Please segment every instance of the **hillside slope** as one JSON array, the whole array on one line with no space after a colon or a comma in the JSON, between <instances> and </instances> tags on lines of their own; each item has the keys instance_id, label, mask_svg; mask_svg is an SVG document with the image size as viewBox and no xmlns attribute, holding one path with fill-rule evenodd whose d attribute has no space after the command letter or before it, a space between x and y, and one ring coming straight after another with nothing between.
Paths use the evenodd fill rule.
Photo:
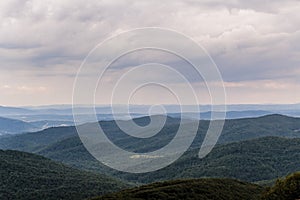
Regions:
<instances>
[{"instance_id":1,"label":"hillside slope","mask_svg":"<svg viewBox=\"0 0 300 200\"><path fill-rule=\"evenodd\" d=\"M176 162L164 169L151 173L137 175L118 172L114 171L103 165L91 156L84 147L76 133L75 127L69 127L53 128L35 133L30 133L7 138L0 139L0 148L13 149L32 152L39 154L54 160L62 162L80 169L89 170L115 176L129 181L147 183L158 181L182 178L223 177L229 177L252 182L270 180L275 179L300 170L300 139L287 139L288 137L299 137L300 119L277 115L264 116L266 117L234 120L227 120L219 143L207 157L203 159L198 159L198 151L201 144L201 134L206 128L201 126L199 130L200 135L189 150ZM178 127L178 119L169 118L167 125L159 134L158 136L149 138L145 141L131 138L123 134L113 121L106 122L102 122L103 128L109 132L109 137L119 146L128 150L139 152L145 152L162 147L171 139L174 132ZM137 119L139 124L147 124L147 118ZM282 136L287 138L271 137L263 137L271 135ZM205 126L206 121L201 121L202 125ZM229 143L230 139L237 142Z\"/></svg>"},{"instance_id":2,"label":"hillside slope","mask_svg":"<svg viewBox=\"0 0 300 200\"><path fill-rule=\"evenodd\" d=\"M41 156L17 151L4 151L0 150L0 199L5 200L30 199L32 200L37 199L53 200L62 199L60 200L68 199L72 200L88 198L97 195L101 195L110 192L119 190L126 187L127 185L121 182L103 175L86 172L71 168L59 163L57 163Z\"/></svg>"},{"instance_id":3,"label":"hillside slope","mask_svg":"<svg viewBox=\"0 0 300 200\"><path fill-rule=\"evenodd\" d=\"M160 183L156 183L135 188L126 190L112 194L106 195L102 197L95 198L92 200L111 200L115 199L122 200L158 200L156 199L165 200L190 200L194 199L209 200L255 200L259 199L263 188L259 186L252 184L229 179L194 179L192 180L180 180L164 182Z\"/></svg>"},{"instance_id":4,"label":"hillside slope","mask_svg":"<svg viewBox=\"0 0 300 200\"><path fill-rule=\"evenodd\" d=\"M300 139L291 139L275 137L268 137L216 146L210 154L203 159L198 159L198 149L193 149L185 153L181 158L171 165L163 169L150 173L136 175L114 171L103 165L90 155L84 147L79 139L75 137L71 137L60 142L52 145L38 152L39 154L81 169L90 170L98 172L103 172L129 181L146 183L158 181L185 178L218 177L229 177L251 182L270 180L285 176L290 173L300 170Z\"/></svg>"},{"instance_id":5,"label":"hillside slope","mask_svg":"<svg viewBox=\"0 0 300 200\"><path fill-rule=\"evenodd\" d=\"M0 117L0 135L9 134L25 133L26 132L37 131L38 129L38 127L37 127L32 124L19 120L6 118Z\"/></svg>"},{"instance_id":6,"label":"hillside slope","mask_svg":"<svg viewBox=\"0 0 300 200\"><path fill-rule=\"evenodd\" d=\"M296 172L292 174L291 174L285 178L279 179L278 179L274 185L274 186L266 188L267 189L263 192L262 199L263 200L276 200L280 199L289 200L298 200L300 197L300 172Z\"/></svg>"},{"instance_id":7,"label":"hillside slope","mask_svg":"<svg viewBox=\"0 0 300 200\"><path fill-rule=\"evenodd\" d=\"M208 156L202 159L198 159L198 151L197 149L186 152L183 156L174 163L167 167L155 172L137 175L117 172L113 172L114 175L130 181L145 182L150 182L188 178L216 177L221 178L233 178L249 182L253 182L266 180L270 180L285 176L295 171L300 171L300 139L290 139L274 137L266 137L252 140L216 146Z\"/></svg>"},{"instance_id":8,"label":"hillside slope","mask_svg":"<svg viewBox=\"0 0 300 200\"><path fill-rule=\"evenodd\" d=\"M300 118L294 118L281 115L269 115L262 117L256 118L240 119L226 120L221 136L218 142L222 144L235 142L269 136L273 136L295 138L300 137ZM176 133L181 120L168 117L165 127L155 136L145 139L131 137L124 133L117 125L115 121L104 121L100 122L102 128L109 138L113 142L120 147L129 151L140 152L147 152L155 150L164 146L170 142ZM72 126L66 127L51 128L34 133L24 134L6 138L0 138L0 149L14 149L24 151L34 152L67 138L73 136L77 136L76 128ZM199 130L191 148L199 148L208 129L209 121L200 121ZM150 121L148 117L143 117L135 120L140 125L146 124ZM89 129L90 124L85 124L84 126Z\"/></svg>"}]
</instances>

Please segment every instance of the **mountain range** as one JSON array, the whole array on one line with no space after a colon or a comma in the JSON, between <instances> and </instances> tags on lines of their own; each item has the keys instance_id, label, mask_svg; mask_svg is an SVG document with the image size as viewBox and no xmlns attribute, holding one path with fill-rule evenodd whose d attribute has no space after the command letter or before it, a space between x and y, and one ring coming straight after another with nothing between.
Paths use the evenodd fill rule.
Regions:
<instances>
[{"instance_id":1,"label":"mountain range","mask_svg":"<svg viewBox=\"0 0 300 200\"><path fill-rule=\"evenodd\" d=\"M65 125L74 125L73 112L72 105L54 105L52 106L39 106L17 107L10 107L0 106L0 117L5 118L19 120L25 123L29 123L37 128L34 129L18 129L18 133L29 132L32 130L39 130L51 127L55 127ZM113 106L118 111L113 114L113 107L106 105L98 105L95 107L83 105L75 105L74 107L78 115L80 115L80 119L79 123L84 124L84 123L100 121L120 120L124 120L132 118L137 118L147 116L151 105L128 105L129 113L127 113L127 107L123 105ZM272 114L281 114L296 117L300 117L300 104L293 104L289 105L227 105L226 119L234 119L259 117ZM210 120L212 115L211 106L207 105L196 106L190 105L183 105L183 106L187 113L181 113L180 105L163 105L166 111L165 115L175 118L182 118L186 117L198 120ZM2 128L0 123L0 133L4 135L7 131L10 134L16 131L8 131ZM97 120L94 119L92 111L95 111ZM220 106L216 105L216 109L218 110ZM5 125L10 126L9 121ZM194 111L200 109L199 113ZM218 111L213 112L218 114Z\"/></svg>"},{"instance_id":2,"label":"mountain range","mask_svg":"<svg viewBox=\"0 0 300 200\"><path fill-rule=\"evenodd\" d=\"M300 119L278 115L263 116L265 117L241 119L227 120L218 144L208 156L203 159L197 157L199 149L208 126L209 121L201 121L198 134L190 148L178 161L167 167L154 173L150 173L137 175L119 172L112 170L95 160L84 147L76 132L76 127L65 127L51 128L41 131L2 138L0 141L0 148L5 149L11 149L36 153L71 166L81 169L102 173L120 178L124 180L139 183L148 183L160 180L169 180L175 178L227 177L254 182L259 181L272 180L298 170L300 165L296 159L299 155L300 138L299 128L300 124ZM145 139L138 139L129 137L118 128L115 121L105 121L100 123L110 139L117 145L125 149L137 152L146 152L163 147L174 137L178 128L180 120L178 119L169 117L165 127L155 136ZM150 118L144 117L136 119L136 122L140 124L147 124ZM82 126L87 126L90 124L86 124Z\"/></svg>"},{"instance_id":3,"label":"mountain range","mask_svg":"<svg viewBox=\"0 0 300 200\"><path fill-rule=\"evenodd\" d=\"M20 120L6 118L0 117L0 135L13 134L29 132L37 131L38 129L38 127L30 123L25 122Z\"/></svg>"},{"instance_id":4,"label":"mountain range","mask_svg":"<svg viewBox=\"0 0 300 200\"><path fill-rule=\"evenodd\" d=\"M19 134L23 133L34 132L52 127L69 126L74 124L73 122L69 121L47 120L27 121L23 121L21 120L8 118L0 117L0 136L3 135Z\"/></svg>"},{"instance_id":5,"label":"mountain range","mask_svg":"<svg viewBox=\"0 0 300 200\"><path fill-rule=\"evenodd\" d=\"M94 199L184 199L188 198L215 199L260 199L261 192L264 188L252 183L267 184L273 184L276 179L300 170L300 119L281 115L274 114L255 118L227 119L217 145L206 157L199 159L198 152L209 125L209 120L201 120L196 138L188 150L174 163L158 171L139 174L132 174L118 171L111 169L97 161L85 148L77 134L76 127L70 126L48 128L40 131L15 135L8 135L0 137L0 149L8 149L0 151L0 168L1 172L0 191L0 199L82 199L102 195ZM170 142L175 135L181 122L180 118L167 117L165 126L161 129L157 135L145 139L133 138L122 131L117 125L117 121L100 121L99 123L111 141L122 148L139 153L148 152L161 148ZM150 117L142 117L134 119L137 124L144 126L150 123ZM191 120L184 120L184 124L188 126L196 123L195 118ZM93 123L79 125L88 129ZM139 187L122 190L122 189L138 185ZM153 116L159 120L161 116ZM140 184L150 184L150 185L140 186Z\"/></svg>"},{"instance_id":6,"label":"mountain range","mask_svg":"<svg viewBox=\"0 0 300 200\"><path fill-rule=\"evenodd\" d=\"M106 199L134 200L139 199L149 200L160 199L207 199L258 200L265 189L261 186L232 179L209 178L176 180L161 182L140 186L133 188L134 184L129 184L108 176L97 173L88 172L72 168L65 165L37 155L23 152L8 150L6 151L0 150L0 170L1 174L0 185L0 198L4 200L23 200L27 199L34 200L42 199L49 200L77 200L90 198L95 200Z\"/></svg>"}]
</instances>

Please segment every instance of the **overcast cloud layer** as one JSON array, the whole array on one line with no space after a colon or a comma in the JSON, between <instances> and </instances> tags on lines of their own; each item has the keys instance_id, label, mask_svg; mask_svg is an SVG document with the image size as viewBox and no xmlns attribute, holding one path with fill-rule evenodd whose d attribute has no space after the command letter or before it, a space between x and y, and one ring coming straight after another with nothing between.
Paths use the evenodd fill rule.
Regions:
<instances>
[{"instance_id":1,"label":"overcast cloud layer","mask_svg":"<svg viewBox=\"0 0 300 200\"><path fill-rule=\"evenodd\" d=\"M62 0L58 1L44 0L5 0L0 2L0 105L68 104L72 102L72 89L75 75L83 59L94 46L108 37L129 29L144 27L162 27L176 30L192 38L204 47L210 54L221 71L227 91L228 103L295 103L300 102L300 14L300 1L257 1L228 0L224 2L219 0L212 0L196 1L191 0L153 1L122 1ZM175 103L166 96L163 102L158 98L153 98L160 90L149 88L146 92L137 94L136 99L133 103ZM120 63L115 69L108 72L107 78L112 79L135 65L128 60L129 64ZM97 103L109 103L107 98L99 98ZM210 99L204 98L202 103L208 103ZM175 65L180 63L170 60Z\"/></svg>"}]
</instances>

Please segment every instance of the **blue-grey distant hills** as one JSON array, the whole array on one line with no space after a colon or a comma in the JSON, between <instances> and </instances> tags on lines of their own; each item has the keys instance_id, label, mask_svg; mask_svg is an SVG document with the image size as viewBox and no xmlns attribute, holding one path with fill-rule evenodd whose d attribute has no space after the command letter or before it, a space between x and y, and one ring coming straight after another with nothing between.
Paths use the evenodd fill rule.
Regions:
<instances>
[{"instance_id":1,"label":"blue-grey distant hills","mask_svg":"<svg viewBox=\"0 0 300 200\"><path fill-rule=\"evenodd\" d=\"M73 125L73 122L67 121L58 121L44 120L28 122L16 119L15 119L0 117L0 136L3 135L20 134L22 133L33 132L41 130L52 127L68 126Z\"/></svg>"},{"instance_id":2,"label":"blue-grey distant hills","mask_svg":"<svg viewBox=\"0 0 300 200\"><path fill-rule=\"evenodd\" d=\"M245 111L228 111L227 110L225 119L231 119L248 118L259 117L267 115L275 114L275 112L259 110L247 110ZM210 120L212 117L212 112L208 111L210 112L192 113L186 113L182 116L187 116L187 118L197 119L200 120ZM168 113L168 116L176 118L181 118L181 113ZM216 115L219 112L215 112Z\"/></svg>"},{"instance_id":3,"label":"blue-grey distant hills","mask_svg":"<svg viewBox=\"0 0 300 200\"><path fill-rule=\"evenodd\" d=\"M32 110L23 108L11 107L0 106L0 116L15 115L33 114L34 114L34 110L33 112Z\"/></svg>"},{"instance_id":4,"label":"blue-grey distant hills","mask_svg":"<svg viewBox=\"0 0 300 200\"><path fill-rule=\"evenodd\" d=\"M37 127L32 124L19 120L6 118L0 117L0 135L10 134L14 134L26 132L31 132L39 130Z\"/></svg>"},{"instance_id":5,"label":"blue-grey distant hills","mask_svg":"<svg viewBox=\"0 0 300 200\"><path fill-rule=\"evenodd\" d=\"M56 161L59 161L77 168L102 173L129 181L136 182L150 182L180 178L221 177L229 177L247 181L258 181L271 180L288 174L300 170L300 118L294 118L276 114L255 118L233 119L226 120L225 125L217 145L209 155L203 159L198 159L198 153L209 124L208 120L201 120L197 135L189 149L178 161L166 168L156 172L140 175L133 175L114 171L103 165L93 158L85 148L77 134L75 126L51 128L38 132L15 135L0 138L0 149L10 149L29 152L39 154ZM152 137L144 139L131 137L127 135L118 128L115 121L103 121L99 122L101 126L111 141L121 148L132 152L141 153L150 152L161 148L170 142L178 130L180 119L168 117L164 128L156 135ZM134 120L141 125L146 125L149 121L149 117L143 117ZM194 120L186 120L190 123L194 123ZM87 128L91 124L83 124Z\"/></svg>"},{"instance_id":6,"label":"blue-grey distant hills","mask_svg":"<svg viewBox=\"0 0 300 200\"><path fill-rule=\"evenodd\" d=\"M227 111L238 111L253 110L278 111L300 111L300 103L296 104L227 104ZM50 105L46 106L39 106L23 107L23 108L31 110L41 111L46 110L50 111L55 112L55 110L59 110L65 113L71 111L73 105ZM135 113L143 113L147 112L152 105L129 105L130 112ZM206 112L211 111L211 105L202 105L198 106L192 105L182 105L189 113L195 111L195 107L199 107L201 112ZM163 105L168 113L176 113L180 111L180 105ZM111 113L111 109L110 105L95 105L96 110L103 113ZM92 106L84 105L75 105L82 112ZM118 108L127 107L127 105L117 105L113 106L118 109ZM222 106L216 105L215 108L219 109Z\"/></svg>"},{"instance_id":7,"label":"blue-grey distant hills","mask_svg":"<svg viewBox=\"0 0 300 200\"><path fill-rule=\"evenodd\" d=\"M274 113L275 114L281 114L295 116L300 116L300 104L276 104L272 105L248 104L227 105L227 112L233 112L234 117L239 117L239 112L242 116L247 114L250 118L252 111L255 116L259 112L267 112L266 114ZM13 107L8 107L0 106L0 116L30 115L64 115L69 116L73 114L72 109L72 105L54 105L52 106L38 106L17 108ZM181 106L177 105L163 105L167 113L171 114L174 113L181 113L181 107L184 108L185 112L195 113L198 109L202 113L207 113L213 110L210 105L202 105L198 106L192 105L185 105ZM91 108L94 109L97 114L106 115L111 115L113 110L111 106L105 106L107 105L100 106L96 105L95 108L92 106L75 105L77 113L82 115L91 113ZM149 110L152 105L129 105L128 109L130 114L149 115ZM122 115L127 113L127 105L114 105L115 112L113 113ZM221 106L217 105L215 106L216 110L221 109Z\"/></svg>"},{"instance_id":8,"label":"blue-grey distant hills","mask_svg":"<svg viewBox=\"0 0 300 200\"><path fill-rule=\"evenodd\" d=\"M36 131L51 127L68 126L74 125L72 105L55 105L51 106L16 107L10 107L0 106L0 117L2 117L0 125L0 134L13 134ZM112 114L112 107L108 106L96 106L95 110L97 114L96 119L90 114L91 106L77 105L75 110L80 114L81 118L80 124L99 121L124 120L131 118L137 118L149 115L149 110L152 105L129 105L129 113L124 113L124 109L125 105L117 105L114 107L118 112ZM258 117L273 114L280 114L295 117L300 117L300 104L280 105L252 105L227 105L226 119L234 119ZM184 113L180 113L180 105L164 105L167 115L174 118L187 118L199 120L207 120L211 119L211 107L208 105L200 105L200 113L196 111L196 106L192 105L184 105L184 110L190 112ZM216 106L217 110L220 106Z\"/></svg>"}]
</instances>

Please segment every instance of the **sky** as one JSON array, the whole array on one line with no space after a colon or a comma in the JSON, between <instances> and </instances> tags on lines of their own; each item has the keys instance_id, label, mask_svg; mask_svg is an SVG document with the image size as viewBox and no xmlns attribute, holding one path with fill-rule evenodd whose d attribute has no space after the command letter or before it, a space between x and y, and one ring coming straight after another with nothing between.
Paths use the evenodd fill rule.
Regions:
<instances>
[{"instance_id":1,"label":"sky","mask_svg":"<svg viewBox=\"0 0 300 200\"><path fill-rule=\"evenodd\" d=\"M249 1L237 0L204 0L200 1L192 0L153 1L139 0L134 1L128 0L59 0L2 0L0 6L0 105L13 106L61 104L71 104L75 77L84 59L95 46L110 37L128 30L145 27L159 27L173 30L181 33L195 41L207 51L217 66L222 76L226 90L227 104L264 104L268 103L277 104L300 103L300 97L300 1L258 0ZM195 88L200 104L207 104L211 102L209 95L201 79L193 78L193 73L191 69L175 57L162 52L143 51L134 53L126 58L120 60L105 74L102 90L97 92L95 103L100 104L110 104L109 94L120 77L128 72L139 64L161 60L165 63L185 72ZM130 100L130 104L176 104L176 98L168 91L161 87L153 85L138 89ZM147 73L141 71L135 75L143 80L151 76L159 77L184 92L184 82L172 82L172 74L162 72L147 70ZM131 78L132 83L123 83L140 85L139 79ZM125 98L115 103L127 103L129 98ZM192 104L187 99L183 104Z\"/></svg>"}]
</instances>

